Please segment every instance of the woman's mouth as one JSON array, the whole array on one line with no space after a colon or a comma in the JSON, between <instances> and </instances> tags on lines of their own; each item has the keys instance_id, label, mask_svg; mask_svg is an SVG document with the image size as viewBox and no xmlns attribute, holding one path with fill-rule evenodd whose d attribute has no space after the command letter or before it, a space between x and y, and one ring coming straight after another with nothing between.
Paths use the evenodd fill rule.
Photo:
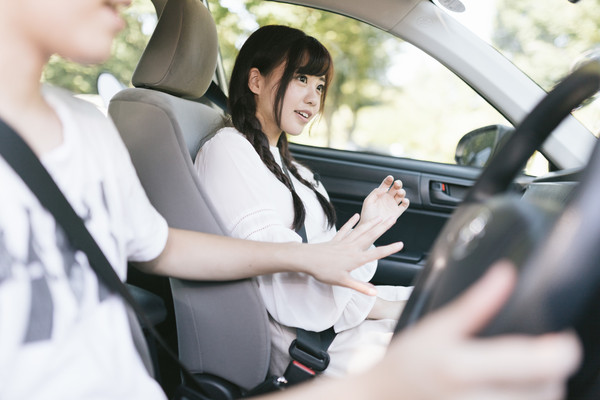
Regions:
<instances>
[{"instance_id":1,"label":"woman's mouth","mask_svg":"<svg viewBox=\"0 0 600 400\"><path fill-rule=\"evenodd\" d=\"M310 114L309 113L304 111L300 111L296 110L295 112L301 116L306 119L309 119L310 118Z\"/></svg>"}]
</instances>

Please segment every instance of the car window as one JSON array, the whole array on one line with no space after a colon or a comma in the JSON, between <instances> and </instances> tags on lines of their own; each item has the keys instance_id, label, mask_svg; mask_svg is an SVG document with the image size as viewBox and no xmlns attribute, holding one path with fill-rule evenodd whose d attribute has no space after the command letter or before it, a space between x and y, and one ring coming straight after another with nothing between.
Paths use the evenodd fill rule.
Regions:
<instances>
[{"instance_id":1,"label":"car window","mask_svg":"<svg viewBox=\"0 0 600 400\"><path fill-rule=\"evenodd\" d=\"M538 1L534 0L498 0L492 1L470 0L460 0L464 5L465 12L456 13L445 9L452 16L498 50L547 91L551 90L563 77L567 75L578 65L587 60L600 58L600 31L599 27L600 15L600 8L597 1L587 1L573 2L565 0ZM589 101L572 114L597 137L600 136L600 101Z\"/></svg>"},{"instance_id":2,"label":"car window","mask_svg":"<svg viewBox=\"0 0 600 400\"><path fill-rule=\"evenodd\" d=\"M222 77L228 77L238 50L249 34L262 24L279 23L297 27L316 37L327 46L335 59L335 80L330 88L324 114L306 133L294 139L303 144L362 152L374 153L441 163L455 163L455 150L460 139L469 132L490 125L512 126L507 120L471 88L441 64L414 46L372 26L332 13L280 3L255 2L250 0L208 0L209 7L217 24L223 62ZM150 0L134 0L132 5L126 12L127 28L116 38L113 50L114 56L104 64L87 67L53 56L44 72L43 80L68 89L91 101L104 111L113 93L129 85L133 70L156 24L154 8ZM541 155L535 154L525 171L531 175L539 175L548 171L548 164Z\"/></svg>"},{"instance_id":3,"label":"car window","mask_svg":"<svg viewBox=\"0 0 600 400\"><path fill-rule=\"evenodd\" d=\"M454 164L457 144L466 133L491 125L513 126L503 116L470 87L440 63L411 44L367 24L337 14L286 4L257 4L251 1L236 0L220 1L209 0L209 7L217 23L225 75L229 76L238 49L251 32L259 26L274 23L290 25L301 29L320 40L330 51L334 59L335 77L329 89L323 116L298 137L290 137L290 141L308 145L379 154L442 163ZM540 154L529 162L527 174L538 175L548 171L548 164Z\"/></svg>"}]
</instances>

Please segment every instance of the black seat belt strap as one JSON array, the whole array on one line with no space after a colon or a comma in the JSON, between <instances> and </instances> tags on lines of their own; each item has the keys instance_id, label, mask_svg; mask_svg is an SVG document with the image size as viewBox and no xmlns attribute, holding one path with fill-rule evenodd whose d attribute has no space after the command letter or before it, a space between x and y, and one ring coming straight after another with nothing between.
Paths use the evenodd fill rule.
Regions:
<instances>
[{"instance_id":1,"label":"black seat belt strap","mask_svg":"<svg viewBox=\"0 0 600 400\"><path fill-rule=\"evenodd\" d=\"M76 213L58 186L32 150L13 129L0 119L0 154L20 177L43 206L51 213L55 220L62 228L72 246L85 253L92 268L100 280L111 292L119 294L135 312L156 341L178 365L189 384L199 391L197 395L208 400L210 398L204 395L202 389L191 372L183 364L162 338L144 312L119 277L92 236L87 229L83 221Z\"/></svg>"},{"instance_id":2,"label":"black seat belt strap","mask_svg":"<svg viewBox=\"0 0 600 400\"><path fill-rule=\"evenodd\" d=\"M330 358L327 351L330 345L333 341L336 335L332 326L328 329L320 332L308 331L300 328L296 328L297 337L291 344L289 350L290 356L304 365L309 367L316 372L321 372L325 370L329 364Z\"/></svg>"},{"instance_id":3,"label":"black seat belt strap","mask_svg":"<svg viewBox=\"0 0 600 400\"><path fill-rule=\"evenodd\" d=\"M330 358L327 351L332 342L335 338L336 334L332 326L326 330L321 332L308 331L300 328L296 328L297 337L291 344L289 348L289 353L293 360L297 361L314 371L321 372L325 370L329 364ZM292 360L285 375L291 374L295 370L299 373L294 375L299 377L292 379L298 382L311 378L316 374L303 373L301 367L297 367ZM307 237L305 225L304 224L295 231L302 237L303 243L307 243ZM282 160L282 168L293 187L293 181L283 159Z\"/></svg>"},{"instance_id":4,"label":"black seat belt strap","mask_svg":"<svg viewBox=\"0 0 600 400\"><path fill-rule=\"evenodd\" d=\"M217 83L213 80L210 85L205 95L208 99L215 103L221 109L226 112L227 110L227 101L228 101L227 97Z\"/></svg>"}]
</instances>

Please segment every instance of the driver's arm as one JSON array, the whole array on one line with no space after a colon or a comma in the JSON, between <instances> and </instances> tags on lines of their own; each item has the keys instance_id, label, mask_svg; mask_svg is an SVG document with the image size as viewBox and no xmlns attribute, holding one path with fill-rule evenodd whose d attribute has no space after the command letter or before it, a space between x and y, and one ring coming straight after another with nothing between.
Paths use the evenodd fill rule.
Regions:
<instances>
[{"instance_id":1,"label":"driver's arm","mask_svg":"<svg viewBox=\"0 0 600 400\"><path fill-rule=\"evenodd\" d=\"M200 280L232 280L279 272L302 272L310 274L322 282L351 288L369 295L377 294L374 288L371 284L351 278L350 272L368 262L385 257L401 250L403 246L401 242L375 248L370 244L394 224L395 218L382 221L377 219L352 229L359 219L357 214L342 227L331 241L317 244L257 242L170 228L166 246L160 255L152 261L133 264L146 272L185 279Z\"/></svg>"}]
</instances>

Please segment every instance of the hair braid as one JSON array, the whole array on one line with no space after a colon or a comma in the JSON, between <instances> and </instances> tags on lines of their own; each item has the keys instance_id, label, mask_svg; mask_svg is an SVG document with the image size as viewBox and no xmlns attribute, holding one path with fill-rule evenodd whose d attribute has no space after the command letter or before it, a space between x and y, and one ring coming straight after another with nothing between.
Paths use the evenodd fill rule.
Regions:
<instances>
[{"instance_id":1,"label":"hair braid","mask_svg":"<svg viewBox=\"0 0 600 400\"><path fill-rule=\"evenodd\" d=\"M238 121L243 129L239 129L251 144L265 165L276 177L280 181L289 189L292 196L294 212L294 217L292 227L296 230L300 228L304 223L306 213L304 205L296 191L291 181L274 159L273 155L270 150L268 141L261 128L261 125L255 115L251 114L241 113L247 116L242 121ZM297 172L293 176L297 176Z\"/></svg>"},{"instance_id":2,"label":"hair braid","mask_svg":"<svg viewBox=\"0 0 600 400\"><path fill-rule=\"evenodd\" d=\"M247 138L265 165L290 191L292 195L294 211L293 229L299 229L304 223L306 210L289 177L276 162L270 150L268 140L256 115L257 107L254 94L249 87L249 73L255 67L263 76L267 76L279 65L285 66L276 91L273 103L273 112L276 124L281 125L282 104L288 87L296 72L307 75L324 76L326 82L321 94L321 105L325 102L327 88L333 77L333 61L327 49L316 39L297 29L279 25L268 25L260 28L247 39L237 56L230 80L228 104L233 126ZM278 144L283 164L301 183L313 191L325 213L330 227L335 225L335 210L332 204L320 193L316 190L316 186L300 175L288 148L286 135L282 132Z\"/></svg>"},{"instance_id":3,"label":"hair braid","mask_svg":"<svg viewBox=\"0 0 600 400\"><path fill-rule=\"evenodd\" d=\"M329 200L316 189L316 186L301 176L294 162L298 163L293 157L290 152L286 135L282 134L278 142L278 148L280 149L280 153L282 157L282 161L293 175L304 185L311 189L316 196L327 218L329 228L334 227L336 220L336 214L335 209Z\"/></svg>"}]
</instances>

